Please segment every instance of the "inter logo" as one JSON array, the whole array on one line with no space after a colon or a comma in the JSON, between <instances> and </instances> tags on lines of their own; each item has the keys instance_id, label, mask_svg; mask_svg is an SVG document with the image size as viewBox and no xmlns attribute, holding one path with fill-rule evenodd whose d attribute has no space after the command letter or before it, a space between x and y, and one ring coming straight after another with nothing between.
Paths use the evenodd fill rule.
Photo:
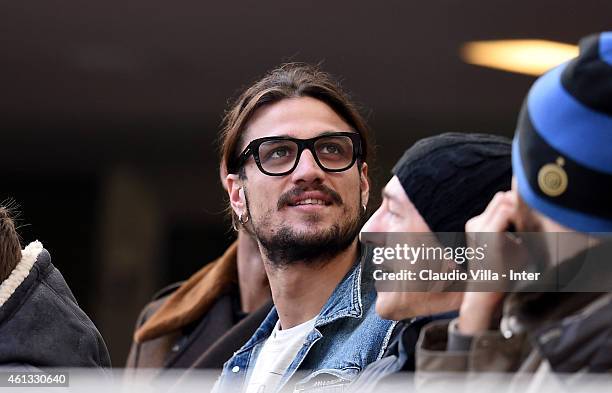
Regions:
<instances>
[{"instance_id":1,"label":"inter logo","mask_svg":"<svg viewBox=\"0 0 612 393\"><path fill-rule=\"evenodd\" d=\"M563 158L559 157L554 164L546 164L538 171L538 184L542 192L547 195L553 197L559 196L566 191L568 184L568 177L566 172L563 168L565 162Z\"/></svg>"}]
</instances>

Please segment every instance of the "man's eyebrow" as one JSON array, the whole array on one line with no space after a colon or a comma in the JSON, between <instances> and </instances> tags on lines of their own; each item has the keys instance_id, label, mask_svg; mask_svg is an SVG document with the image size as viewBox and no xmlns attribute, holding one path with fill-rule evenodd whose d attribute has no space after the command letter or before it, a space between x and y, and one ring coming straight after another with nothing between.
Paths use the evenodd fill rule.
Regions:
<instances>
[{"instance_id":1,"label":"man's eyebrow","mask_svg":"<svg viewBox=\"0 0 612 393\"><path fill-rule=\"evenodd\" d=\"M271 135L253 139L254 140L265 138L284 138L297 139L301 139L303 138L298 138L295 136L291 135L287 133L285 133L281 134ZM347 131L341 131L327 130L329 131L324 131L317 135L313 137L313 138L335 134L339 132L353 132L357 134L359 134L356 132L351 130ZM307 139L312 139L310 138L304 138Z\"/></svg>"},{"instance_id":2,"label":"man's eyebrow","mask_svg":"<svg viewBox=\"0 0 612 393\"><path fill-rule=\"evenodd\" d=\"M328 130L319 134L318 136L321 136L335 134L339 132L352 132L357 134L358 133L352 130L344 130L340 131L334 130Z\"/></svg>"},{"instance_id":3,"label":"man's eyebrow","mask_svg":"<svg viewBox=\"0 0 612 393\"><path fill-rule=\"evenodd\" d=\"M267 135L259 138L255 138L252 140L256 140L266 138L293 138L293 137L286 133L281 134Z\"/></svg>"}]
</instances>

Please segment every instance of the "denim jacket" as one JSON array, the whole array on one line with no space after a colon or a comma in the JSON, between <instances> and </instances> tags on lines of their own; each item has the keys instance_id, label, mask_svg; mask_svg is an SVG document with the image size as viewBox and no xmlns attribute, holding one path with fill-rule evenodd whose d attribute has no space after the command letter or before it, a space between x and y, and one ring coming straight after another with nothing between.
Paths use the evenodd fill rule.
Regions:
<instances>
[{"instance_id":1,"label":"denim jacket","mask_svg":"<svg viewBox=\"0 0 612 393\"><path fill-rule=\"evenodd\" d=\"M382 319L375 313L375 304L376 294L369 261L372 253L363 245L360 258L335 289L317 317L313 330L308 334L302 347L282 377L276 391L294 390L304 392L331 390L338 391L349 383L369 364L379 359L384 352L396 322ZM278 319L276 308L274 306L264 321L248 342L225 363L222 373L213 390L216 393L235 392L243 391L250 376L259 352L265 341L270 335Z\"/></svg>"}]
</instances>

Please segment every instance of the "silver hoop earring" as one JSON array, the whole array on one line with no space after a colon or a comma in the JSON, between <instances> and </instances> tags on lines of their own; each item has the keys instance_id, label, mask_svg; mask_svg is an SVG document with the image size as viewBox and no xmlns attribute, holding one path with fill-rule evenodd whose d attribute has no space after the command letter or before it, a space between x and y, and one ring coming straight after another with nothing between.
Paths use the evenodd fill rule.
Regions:
<instances>
[{"instance_id":1,"label":"silver hoop earring","mask_svg":"<svg viewBox=\"0 0 612 393\"><path fill-rule=\"evenodd\" d=\"M362 205L363 211L363 213L366 213L367 209L367 207L364 203L364 205Z\"/></svg>"},{"instance_id":2,"label":"silver hoop earring","mask_svg":"<svg viewBox=\"0 0 612 393\"><path fill-rule=\"evenodd\" d=\"M243 225L245 225L249 220L249 216L247 215L245 215L246 219L243 218L243 214L245 213L241 213L238 218L240 223Z\"/></svg>"}]
</instances>

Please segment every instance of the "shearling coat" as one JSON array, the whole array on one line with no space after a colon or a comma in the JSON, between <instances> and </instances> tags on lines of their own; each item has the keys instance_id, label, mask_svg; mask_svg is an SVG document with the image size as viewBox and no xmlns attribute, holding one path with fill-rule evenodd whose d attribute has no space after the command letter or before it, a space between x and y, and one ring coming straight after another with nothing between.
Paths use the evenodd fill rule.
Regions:
<instances>
[{"instance_id":1,"label":"shearling coat","mask_svg":"<svg viewBox=\"0 0 612 393\"><path fill-rule=\"evenodd\" d=\"M57 268L52 264L49 252L45 250L40 242L32 242L22 252L22 259L8 277L0 285L0 368L5 368L29 370L39 368L111 368L110 357L101 335L87 315L82 311L66 282Z\"/></svg>"}]
</instances>

